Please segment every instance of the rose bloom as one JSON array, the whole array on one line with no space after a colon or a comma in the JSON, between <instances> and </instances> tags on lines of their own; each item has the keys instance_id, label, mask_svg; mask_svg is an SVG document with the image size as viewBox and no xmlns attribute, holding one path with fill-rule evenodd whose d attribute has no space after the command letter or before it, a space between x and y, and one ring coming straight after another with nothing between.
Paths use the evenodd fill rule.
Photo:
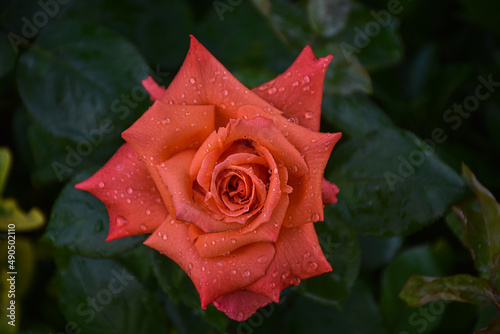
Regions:
<instances>
[{"instance_id":1,"label":"rose bloom","mask_svg":"<svg viewBox=\"0 0 500 334\"><path fill-rule=\"evenodd\" d=\"M323 81L326 69L333 56L316 59L309 46L305 48L288 70L273 80L251 90L245 87L220 64L195 38L191 36L191 45L184 63L168 88L161 87L150 77L142 82L154 103L122 136L126 142L101 170L74 187L90 192L105 204L110 218L108 241L140 234L151 234L144 244L171 258L186 272L199 292L202 309L210 303L233 319L241 321L272 301L277 302L283 289L300 281L332 270L321 250L313 223L324 220L323 205L336 202L337 187L323 178L324 169L334 146L342 134L319 133Z\"/></svg>"}]
</instances>

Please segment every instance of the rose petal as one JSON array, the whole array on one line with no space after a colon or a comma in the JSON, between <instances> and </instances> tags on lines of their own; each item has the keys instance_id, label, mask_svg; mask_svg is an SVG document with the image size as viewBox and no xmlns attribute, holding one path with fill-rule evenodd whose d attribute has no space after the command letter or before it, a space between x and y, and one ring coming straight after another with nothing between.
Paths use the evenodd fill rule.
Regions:
<instances>
[{"instance_id":1,"label":"rose petal","mask_svg":"<svg viewBox=\"0 0 500 334\"><path fill-rule=\"evenodd\" d=\"M149 172L160 192L170 214L175 216L175 213L170 195L161 182L156 165L168 159L175 154L186 149L197 148L214 130L214 106L178 106L165 104L161 100L157 100L133 125L122 133L122 137L127 141L138 154L147 168Z\"/></svg>"},{"instance_id":2,"label":"rose petal","mask_svg":"<svg viewBox=\"0 0 500 334\"><path fill-rule=\"evenodd\" d=\"M171 103L179 105L184 104L189 104L215 105L217 109L215 123L217 128L225 126L230 119L234 118L239 107L248 104L258 106L262 108L269 107L268 103L249 90L234 77L213 55L192 36L190 48L182 66L162 97L162 101L166 103Z\"/></svg>"},{"instance_id":3,"label":"rose petal","mask_svg":"<svg viewBox=\"0 0 500 334\"><path fill-rule=\"evenodd\" d=\"M225 313L230 318L237 321L243 321L247 319L260 308L265 306L273 301L265 296L248 291L238 290L222 296L213 301L212 304L219 310Z\"/></svg>"},{"instance_id":4,"label":"rose petal","mask_svg":"<svg viewBox=\"0 0 500 334\"><path fill-rule=\"evenodd\" d=\"M130 145L125 143L101 169L88 179L74 186L78 189L88 191L104 203L108 211L110 222L108 235L106 241L117 239L129 236L150 233L160 225L168 214L167 210L153 181L150 177L146 168L139 160L137 155Z\"/></svg>"},{"instance_id":5,"label":"rose petal","mask_svg":"<svg viewBox=\"0 0 500 334\"><path fill-rule=\"evenodd\" d=\"M266 275L244 289L267 296L278 303L280 292L290 285L297 285L303 279L320 275L333 270L324 256L318 241L318 238L312 223L293 228L282 228L278 240L275 245L276 251L274 259L267 270Z\"/></svg>"},{"instance_id":6,"label":"rose petal","mask_svg":"<svg viewBox=\"0 0 500 334\"><path fill-rule=\"evenodd\" d=\"M233 291L238 290L252 283L264 275L274 255L274 246L270 243L263 242L241 248L227 256L204 258L200 256L190 240L188 230L190 225L172 219L168 219L143 243L157 250L173 260L186 271L200 294L202 309L217 298Z\"/></svg>"},{"instance_id":7,"label":"rose petal","mask_svg":"<svg viewBox=\"0 0 500 334\"><path fill-rule=\"evenodd\" d=\"M149 94L150 95L150 99L153 101L160 99L164 94L166 90L164 86L162 86L158 85L152 77L149 77L141 82L143 86Z\"/></svg>"},{"instance_id":8,"label":"rose petal","mask_svg":"<svg viewBox=\"0 0 500 334\"><path fill-rule=\"evenodd\" d=\"M185 150L157 166L158 174L162 183L162 187L168 190L172 197L173 204L178 220L188 222L196 226L206 232L217 232L242 227L237 223L227 223L213 218L202 208L195 203L193 197L193 183L189 176L189 167L195 153L195 150Z\"/></svg>"},{"instance_id":9,"label":"rose petal","mask_svg":"<svg viewBox=\"0 0 500 334\"><path fill-rule=\"evenodd\" d=\"M323 203L326 204L333 204L337 202L337 194L339 193L339 189L335 184L328 181L327 179L323 178L322 181L321 187L322 191L322 195Z\"/></svg>"},{"instance_id":10,"label":"rose petal","mask_svg":"<svg viewBox=\"0 0 500 334\"><path fill-rule=\"evenodd\" d=\"M329 159L332 149L341 136L341 133L322 133L309 130L301 126L288 121L283 116L248 106L239 111L251 120L252 117L261 118L260 116L264 116L273 120L276 127L282 131L287 133L287 140L296 147L297 150L303 153L308 173L302 177L292 177L298 166L289 166L291 176L288 183L294 190L290 195L290 204L284 224L285 227L289 227L298 226L312 222L321 221L324 219L322 193L321 185L323 177L324 169Z\"/></svg>"},{"instance_id":11,"label":"rose petal","mask_svg":"<svg viewBox=\"0 0 500 334\"><path fill-rule=\"evenodd\" d=\"M258 117L259 112L265 113L264 110L253 106L244 106L238 110L239 115L237 120L232 119L225 128L220 128L215 132L211 134L201 146L194 158L191 166L190 173L191 177L195 176L201 168L204 159L209 153L227 145L237 140L244 139L252 140L266 147L272 155L283 162L286 167L291 168L289 171L292 175L297 176L304 175L307 171L307 166L300 152L286 138L275 125L271 119L262 117ZM244 119L248 116L249 119Z\"/></svg>"},{"instance_id":12,"label":"rose petal","mask_svg":"<svg viewBox=\"0 0 500 334\"><path fill-rule=\"evenodd\" d=\"M281 196L271 216L266 218L262 218L263 222L259 222L257 227L249 225L243 227L239 229L234 229L216 233L209 233L203 234L197 233L193 233L196 248L201 257L213 257L232 252L242 247L253 243L268 242L276 242L288 205L288 196L285 192Z\"/></svg>"},{"instance_id":13,"label":"rose petal","mask_svg":"<svg viewBox=\"0 0 500 334\"><path fill-rule=\"evenodd\" d=\"M284 112L283 116L287 118L297 118L300 125L319 132L320 122L323 84L327 66L331 61L333 57L331 55L317 59L309 46L306 46L292 65L282 74L275 79L251 90L252 91Z\"/></svg>"}]
</instances>

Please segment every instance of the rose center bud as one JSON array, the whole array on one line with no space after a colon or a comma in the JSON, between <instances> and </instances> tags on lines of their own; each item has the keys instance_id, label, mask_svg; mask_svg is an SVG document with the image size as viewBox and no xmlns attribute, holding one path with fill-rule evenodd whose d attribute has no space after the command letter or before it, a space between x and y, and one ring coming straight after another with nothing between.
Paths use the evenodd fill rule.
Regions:
<instances>
[{"instance_id":1,"label":"rose center bud","mask_svg":"<svg viewBox=\"0 0 500 334\"><path fill-rule=\"evenodd\" d=\"M245 139L235 141L217 152L217 156L207 156L203 166L204 171L203 175L207 175L206 171L210 171L210 182L202 182L195 189L200 191L204 196L203 205L199 200L197 204L202 204L216 219L222 219L228 223L236 223L245 224L262 209L266 201L270 180L269 172L270 167L268 161L260 154L256 150L252 141Z\"/></svg>"}]
</instances>

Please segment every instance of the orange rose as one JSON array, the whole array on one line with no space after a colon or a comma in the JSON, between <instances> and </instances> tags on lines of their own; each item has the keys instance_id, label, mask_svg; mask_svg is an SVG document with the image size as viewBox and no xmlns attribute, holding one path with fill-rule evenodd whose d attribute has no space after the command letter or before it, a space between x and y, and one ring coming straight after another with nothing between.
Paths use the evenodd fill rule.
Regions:
<instances>
[{"instance_id":1,"label":"orange rose","mask_svg":"<svg viewBox=\"0 0 500 334\"><path fill-rule=\"evenodd\" d=\"M281 290L292 284L297 285L303 279L332 271L321 250L313 223L323 220L323 204L336 202L337 187L322 178L324 169L334 145L342 134L319 133L323 79L332 56L316 59L309 46L305 48L290 68L275 79L252 90L247 89L224 68L193 36L190 49L181 69L167 89L159 86L150 77L142 83L155 102L144 115L121 135L127 141L102 169L75 187L90 192L106 205L111 219L107 241L139 234L152 234L144 243L175 261L185 270L198 290L203 308L211 303L231 318L240 321L246 319L259 308L273 301L278 302Z\"/></svg>"}]
</instances>

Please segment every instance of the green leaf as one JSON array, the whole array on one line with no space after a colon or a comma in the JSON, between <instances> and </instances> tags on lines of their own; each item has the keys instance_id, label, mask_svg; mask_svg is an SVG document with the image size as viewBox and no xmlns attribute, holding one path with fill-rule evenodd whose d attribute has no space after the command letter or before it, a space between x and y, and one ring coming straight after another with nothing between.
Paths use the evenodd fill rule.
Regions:
<instances>
[{"instance_id":1,"label":"green leaf","mask_svg":"<svg viewBox=\"0 0 500 334\"><path fill-rule=\"evenodd\" d=\"M8 35L1 29L0 40L0 78L4 77L5 75L9 73L14 69L16 60L16 54L13 46L9 40Z\"/></svg>"},{"instance_id":2,"label":"green leaf","mask_svg":"<svg viewBox=\"0 0 500 334\"><path fill-rule=\"evenodd\" d=\"M14 224L16 227L16 231L21 232L35 230L43 226L46 220L42 211L35 207L30 209L28 213L24 212L15 199L7 198L3 198L2 194L7 182L7 179L9 175L12 163L12 155L9 149L5 147L0 147L0 231L5 232L7 231L10 224Z\"/></svg>"},{"instance_id":3,"label":"green leaf","mask_svg":"<svg viewBox=\"0 0 500 334\"><path fill-rule=\"evenodd\" d=\"M428 333L440 323L445 307L444 302L437 302L434 308L430 309L427 305L420 308L414 309L407 306L398 296L409 277L415 274L434 276L444 275L442 263L438 261L438 253L435 248L429 245L425 245L406 250L394 258L384 271L382 279L382 287L380 305L384 317L384 321L387 325L388 333L400 333L409 332ZM428 319L424 318L426 314L430 314Z\"/></svg>"},{"instance_id":4,"label":"green leaf","mask_svg":"<svg viewBox=\"0 0 500 334\"><path fill-rule=\"evenodd\" d=\"M149 99L141 85L141 80L148 76L146 63L136 49L124 38L105 28L88 24L62 20L47 27L40 34L31 48L20 57L17 74L17 84L20 95L31 116L53 134L78 141L88 141L89 133L99 128L103 120L108 119L114 127L123 130L144 111L149 103ZM121 131L116 131L114 136L118 136ZM133 115L132 119L126 119Z\"/></svg>"},{"instance_id":5,"label":"green leaf","mask_svg":"<svg viewBox=\"0 0 500 334\"><path fill-rule=\"evenodd\" d=\"M390 119L368 96L358 93L346 96L325 96L323 99L322 110L323 108L322 116L332 125L340 130L345 135L352 137L366 134L373 131L380 131L389 128L394 128L395 126Z\"/></svg>"},{"instance_id":6,"label":"green leaf","mask_svg":"<svg viewBox=\"0 0 500 334\"><path fill-rule=\"evenodd\" d=\"M462 211L461 217L465 223L463 235L463 243L471 250L477 269L487 278L493 277L498 268L500 257L500 205L490 191L483 186L467 166L463 163L462 167L464 176L473 189L480 207L480 212L470 210Z\"/></svg>"},{"instance_id":7,"label":"green leaf","mask_svg":"<svg viewBox=\"0 0 500 334\"><path fill-rule=\"evenodd\" d=\"M324 50L320 47L314 48L319 51L318 53L332 54L334 57L325 75L324 88L325 95L337 94L344 95L348 95L354 92L372 93L372 85L370 77L368 73L355 56L350 58L346 58L344 53L339 45L334 43L329 43L324 46Z\"/></svg>"},{"instance_id":8,"label":"green leaf","mask_svg":"<svg viewBox=\"0 0 500 334\"><path fill-rule=\"evenodd\" d=\"M393 65L399 61L403 54L403 47L398 31L397 33L398 18L386 11L386 16L374 15L375 11L371 11L361 4L356 2L352 6L349 19L343 31L334 37L333 41L338 43L342 48L344 55L347 59L353 59L353 55L357 55L364 67L370 71Z\"/></svg>"},{"instance_id":9,"label":"green leaf","mask_svg":"<svg viewBox=\"0 0 500 334\"><path fill-rule=\"evenodd\" d=\"M344 28L347 22L349 13L351 8L351 0L309 0L307 8L311 25L315 31L326 37L332 37Z\"/></svg>"},{"instance_id":10,"label":"green leaf","mask_svg":"<svg viewBox=\"0 0 500 334\"><path fill-rule=\"evenodd\" d=\"M12 164L12 155L9 149L5 147L0 147L0 198L2 195L4 190L7 183L7 178L9 174Z\"/></svg>"},{"instance_id":11,"label":"green leaf","mask_svg":"<svg viewBox=\"0 0 500 334\"><path fill-rule=\"evenodd\" d=\"M492 294L491 290L491 286L487 280L464 274L461 274L452 276L440 278L428 277L417 275L411 277L403 288L399 296L412 307L417 307L436 300L457 301L480 305L488 305L490 302L488 296Z\"/></svg>"},{"instance_id":12,"label":"green leaf","mask_svg":"<svg viewBox=\"0 0 500 334\"><path fill-rule=\"evenodd\" d=\"M118 256L125 252L138 246L145 240L145 236L138 236L120 239L108 242L104 241L108 233L109 220L107 211L105 207L97 198L86 192L74 188L75 184L84 180L92 175L87 172L78 175L70 182L65 186L53 207L49 223L43 238L46 241L59 248L63 248L73 253L84 256L96 258Z\"/></svg>"},{"instance_id":13,"label":"green leaf","mask_svg":"<svg viewBox=\"0 0 500 334\"><path fill-rule=\"evenodd\" d=\"M333 206L335 213L349 226L359 232L382 236L392 236L405 235L416 231L431 223L444 214L450 205L458 201L465 192L464 182L453 170L432 153L431 148L414 135L403 130L387 129L380 132L374 132L350 139L337 147L334 153L335 162L327 173L328 179L336 183L340 190L338 203Z\"/></svg>"},{"instance_id":14,"label":"green leaf","mask_svg":"<svg viewBox=\"0 0 500 334\"><path fill-rule=\"evenodd\" d=\"M474 332L474 334L498 334L500 331L500 318L496 318L498 319L494 319L488 326L488 327Z\"/></svg>"},{"instance_id":15,"label":"green leaf","mask_svg":"<svg viewBox=\"0 0 500 334\"><path fill-rule=\"evenodd\" d=\"M75 324L75 328L84 333L94 333L109 334L113 333L134 334L165 333L167 329L165 317L154 297L141 283L136 276L115 261L107 259L94 259L73 255L66 264L59 261L60 269L57 276L59 305L67 320Z\"/></svg>"},{"instance_id":16,"label":"green leaf","mask_svg":"<svg viewBox=\"0 0 500 334\"><path fill-rule=\"evenodd\" d=\"M151 259L154 273L162 290L167 293L169 297L175 304L177 308L182 308L183 304L188 306L192 310L196 310L197 315L220 331L223 332L227 326L229 319L225 314L217 310L211 304L205 311L201 308L199 295L191 280L180 266L177 265L174 261L158 252L155 251L151 253ZM189 334L193 331L192 324L186 323L186 319L179 319L175 316L180 326L189 326ZM172 309L170 313L174 313Z\"/></svg>"},{"instance_id":17,"label":"green leaf","mask_svg":"<svg viewBox=\"0 0 500 334\"><path fill-rule=\"evenodd\" d=\"M326 258L332 266L333 271L303 281L300 286L305 296L317 301L342 309L345 302L358 275L360 264L361 255L356 234L347 226L341 221L332 217L330 210L328 207L325 211L326 221L315 226L321 246Z\"/></svg>"},{"instance_id":18,"label":"green leaf","mask_svg":"<svg viewBox=\"0 0 500 334\"><path fill-rule=\"evenodd\" d=\"M477 307L478 318L476 323L474 327L475 330L479 330L485 328L487 328L490 323L494 320L498 318L498 312L496 306L492 302L489 306L485 307L483 306Z\"/></svg>"},{"instance_id":19,"label":"green leaf","mask_svg":"<svg viewBox=\"0 0 500 334\"><path fill-rule=\"evenodd\" d=\"M304 3L297 3L284 0L266 1L253 1L257 6L257 7L268 19L271 26L282 40L290 45L298 48L302 48L309 43L313 35L313 32L307 24L307 10L305 7Z\"/></svg>"},{"instance_id":20,"label":"green leaf","mask_svg":"<svg viewBox=\"0 0 500 334\"><path fill-rule=\"evenodd\" d=\"M342 334L379 334L386 333L381 317L380 311L372 293L366 283L359 279L354 286L352 292L345 304L344 310L340 311L326 305L319 303L315 303L303 297L299 297L295 300L286 300L283 305L284 313L277 324L283 333L323 333L327 328L329 333ZM284 308L291 303L292 308Z\"/></svg>"},{"instance_id":21,"label":"green leaf","mask_svg":"<svg viewBox=\"0 0 500 334\"><path fill-rule=\"evenodd\" d=\"M135 43L152 65L159 65L163 68L173 69L181 65L189 46L189 36L195 28L193 15L189 2L181 0L175 0L152 2L144 2L133 0L88 0L73 2L69 11L65 14L66 18L78 20L85 16L85 21L104 26L119 33ZM174 30L176 33L167 33Z\"/></svg>"},{"instance_id":22,"label":"green leaf","mask_svg":"<svg viewBox=\"0 0 500 334\"><path fill-rule=\"evenodd\" d=\"M392 260L396 253L400 249L402 242L402 237L383 238L359 235L358 237L362 256L361 269L367 271L373 270L388 264Z\"/></svg>"}]
</instances>

